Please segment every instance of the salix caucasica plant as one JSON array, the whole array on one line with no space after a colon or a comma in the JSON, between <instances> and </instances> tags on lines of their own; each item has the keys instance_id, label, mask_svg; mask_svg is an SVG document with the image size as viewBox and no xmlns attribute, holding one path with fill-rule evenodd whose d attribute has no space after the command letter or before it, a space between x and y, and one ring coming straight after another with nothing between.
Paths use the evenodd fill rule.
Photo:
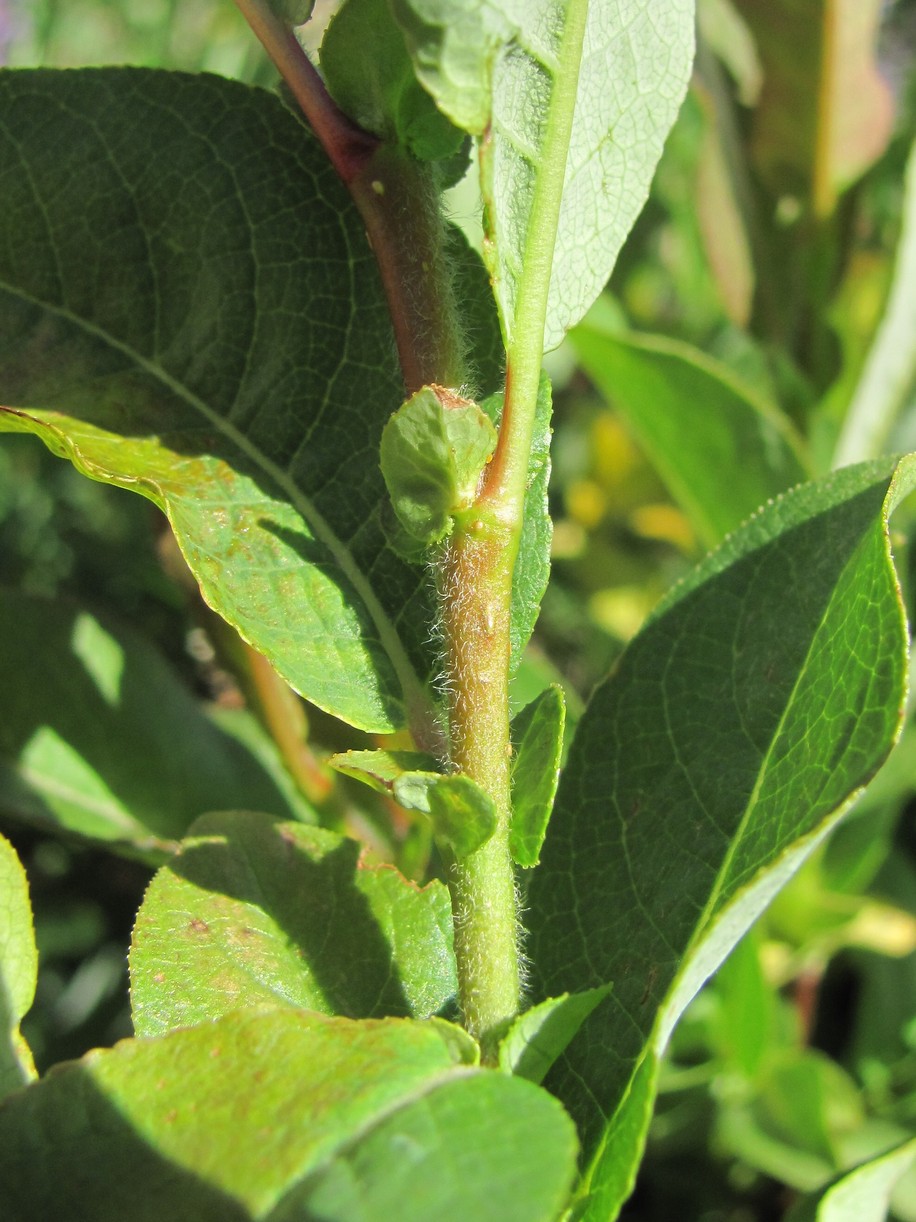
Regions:
<instances>
[{"instance_id":1,"label":"salix caucasica plant","mask_svg":"<svg viewBox=\"0 0 916 1222\"><path fill-rule=\"evenodd\" d=\"M3 848L0 1202L7 1217L247 1219L613 1219L632 1187L651 1113L660 1052L686 1003L881 764L899 729L905 692L906 629L888 542L887 516L913 483L911 460L878 460L805 484L806 464L787 424L741 401L752 515L662 602L578 720L563 768L564 696L550 686L510 721L509 682L524 653L548 578L550 394L541 359L592 306L640 209L691 70L694 13L687 0L345 0L326 30L315 66L295 32L312 16L305 0L236 0L282 77L282 97L213 77L130 69L9 72L0 77L0 426L32 433L91 477L139 492L161 506L206 601L307 700L369 735L405 735L397 749L345 751L333 766L430 820L446 880L419 887L374 864L175 688L140 641L88 612L5 593L3 645L32 664L4 696L3 805L29 820L161 862L138 915L131 952L132 1038L38 1079L18 1027L34 996L35 953L25 876L11 848ZM482 257L444 217L442 195L473 159L480 172L484 236Z\"/></svg>"}]
</instances>

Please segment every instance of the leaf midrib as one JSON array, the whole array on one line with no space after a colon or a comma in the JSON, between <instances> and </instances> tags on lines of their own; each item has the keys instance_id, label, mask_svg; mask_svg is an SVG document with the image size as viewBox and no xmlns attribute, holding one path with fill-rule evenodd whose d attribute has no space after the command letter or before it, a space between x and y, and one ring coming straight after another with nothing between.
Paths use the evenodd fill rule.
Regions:
<instances>
[{"instance_id":1,"label":"leaf midrib","mask_svg":"<svg viewBox=\"0 0 916 1222\"><path fill-rule=\"evenodd\" d=\"M99 326L63 307L44 301L1 279L0 287L24 302L61 318L123 355L163 385L176 397L198 413L253 464L273 481L308 524L315 538L327 548L336 564L362 600L400 683L406 708L426 711L433 716L424 687L396 629L349 550L311 500L295 482L290 474L270 459L227 419L163 368Z\"/></svg>"}]
</instances>

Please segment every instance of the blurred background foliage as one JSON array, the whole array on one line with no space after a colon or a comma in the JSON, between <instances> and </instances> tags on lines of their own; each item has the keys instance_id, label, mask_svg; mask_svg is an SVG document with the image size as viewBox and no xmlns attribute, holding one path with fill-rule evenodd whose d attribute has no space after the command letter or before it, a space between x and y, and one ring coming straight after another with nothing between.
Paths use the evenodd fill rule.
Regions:
<instances>
[{"instance_id":1,"label":"blurred background foliage","mask_svg":"<svg viewBox=\"0 0 916 1222\"><path fill-rule=\"evenodd\" d=\"M916 0L699 0L699 48L693 86L668 145L649 200L600 303L548 362L556 396L552 508L555 520L553 581L514 695L519 707L551 680L566 686L573 715L664 591L757 504L808 475L885 452L916 448ZM762 1222L790 1217L798 1195L916 1132L916 730L911 722L890 761L828 844L809 862L689 1009L673 1038L645 1165L624 1216L632 1222ZM358 742L358 735L270 686L253 658L207 612L188 583L160 515L146 501L88 481L28 437L0 437L0 586L109 615L140 630L196 699L249 736L300 814L352 830L414 877L436 868L425 825L328 772L323 759ZM128 1033L125 949L151 865L56 838L29 824L0 785L0 825L24 856L32 888L41 963L37 1003L24 1027L40 1068ZM230 0L0 0L0 57L10 66L130 63L219 72L272 88L274 75ZM468 181L449 196L455 219L473 238L475 186ZM893 1218L916 1222L916 1172L895 1191ZM909 600L913 528L903 525L894 543ZM303 38L314 50L333 5L320 2Z\"/></svg>"}]
</instances>

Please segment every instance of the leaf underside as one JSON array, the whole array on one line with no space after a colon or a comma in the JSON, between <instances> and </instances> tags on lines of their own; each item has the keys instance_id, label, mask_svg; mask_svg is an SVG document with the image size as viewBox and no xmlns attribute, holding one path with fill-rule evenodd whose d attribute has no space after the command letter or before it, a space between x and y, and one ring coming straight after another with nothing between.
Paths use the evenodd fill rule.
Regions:
<instances>
[{"instance_id":1,"label":"leaf underside","mask_svg":"<svg viewBox=\"0 0 916 1222\"><path fill-rule=\"evenodd\" d=\"M22 1086L36 1075L31 1054L19 1030L19 1022L32 1006L37 978L37 956L27 878L16 852L5 838L0 835L0 1100L9 1092Z\"/></svg>"},{"instance_id":2,"label":"leaf underside","mask_svg":"<svg viewBox=\"0 0 916 1222\"><path fill-rule=\"evenodd\" d=\"M608 279L623 241L644 204L662 145L685 92L693 54L693 0L617 0L477 0L392 0L392 9L404 31L420 79L441 108L457 125L482 138L481 150L482 180L489 233L488 256L507 342L511 342L521 294L528 291L525 282L530 244L539 237L534 205L540 175L548 168L544 155L552 120L551 108L561 73L559 54L567 26L584 18L585 33L549 294L544 346L552 349L584 314Z\"/></svg>"},{"instance_id":3,"label":"leaf underside","mask_svg":"<svg viewBox=\"0 0 916 1222\"><path fill-rule=\"evenodd\" d=\"M556 1101L528 1083L472 1067L468 1036L447 1024L392 1021L359 1023L286 1009L244 1011L158 1039L126 1041L66 1066L0 1107L0 1213L23 1222L63 1216L74 1222L154 1221L166 1216L174 1222L291 1222L320 1217L327 1222L371 1222L479 1219L483 1222L553 1222L566 1196L574 1164L576 1135Z\"/></svg>"}]
</instances>

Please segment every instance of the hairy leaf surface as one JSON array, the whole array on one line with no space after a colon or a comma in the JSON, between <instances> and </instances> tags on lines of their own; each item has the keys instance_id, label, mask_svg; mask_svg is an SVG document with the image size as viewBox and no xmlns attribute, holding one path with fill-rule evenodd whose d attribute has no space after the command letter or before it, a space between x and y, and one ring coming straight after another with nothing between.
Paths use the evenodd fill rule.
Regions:
<instances>
[{"instance_id":1,"label":"hairy leaf surface","mask_svg":"<svg viewBox=\"0 0 916 1222\"><path fill-rule=\"evenodd\" d=\"M446 114L462 128L481 137L481 165L488 239L487 252L507 342L513 339L519 302L536 278L551 277L544 347L556 347L569 327L580 320L608 278L620 248L647 197L650 180L687 85L693 53L693 3L689 0L442 0L393 0L393 11L404 29L420 79ZM556 114L571 94L576 101L552 271L539 246L544 236L537 200L544 178L561 173L565 146L545 156Z\"/></svg>"},{"instance_id":2,"label":"hairy leaf surface","mask_svg":"<svg viewBox=\"0 0 916 1222\"><path fill-rule=\"evenodd\" d=\"M221 1016L236 1008L280 1003L355 1018L389 1016L425 1017L448 1007L456 991L449 898L438 881L421 889L388 866L370 868L359 864L360 844L323 830L238 812L206 816L197 822L176 859L158 872L148 890L135 924L130 960L133 1022L138 1035L154 1035Z\"/></svg>"},{"instance_id":3,"label":"hairy leaf surface","mask_svg":"<svg viewBox=\"0 0 916 1222\"><path fill-rule=\"evenodd\" d=\"M72 1222L152 1222L167 1216L171 1222L291 1222L320 1217L327 1222L384 1222L390 1219L497 1222L553 1222L563 1204L574 1167L575 1134L557 1101L529 1083L473 1068L473 1041L450 1024L397 1020L358 1022L288 1010L249 1010L154 1040L130 1040L70 1064L0 1107L0 1212L23 1222L65 1217Z\"/></svg>"},{"instance_id":4,"label":"hairy leaf surface","mask_svg":"<svg viewBox=\"0 0 916 1222\"><path fill-rule=\"evenodd\" d=\"M528 894L534 975L542 997L613 982L613 991L589 1019L548 1081L577 1116L588 1152L586 1217L606 1219L621 1205L621 1168L638 1162L638 1145L646 1110L632 1084L642 1062L657 1055L688 1000L883 761L899 730L906 675L906 628L888 544L887 514L916 481L916 459L853 467L787 494L738 531L665 600L594 697L579 724L542 855ZM625 1140L637 1141L630 1160L625 1155Z\"/></svg>"},{"instance_id":5,"label":"hairy leaf surface","mask_svg":"<svg viewBox=\"0 0 916 1222\"><path fill-rule=\"evenodd\" d=\"M32 431L91 476L139 491L163 506L207 600L308 699L363 728L384 732L404 723L406 702L422 708L430 661L422 577L387 548L379 511L385 494L377 464L381 427L403 398L388 316L371 253L351 202L310 134L276 98L225 79L126 69L8 74L0 82L0 397L0 428Z\"/></svg>"}]
</instances>

